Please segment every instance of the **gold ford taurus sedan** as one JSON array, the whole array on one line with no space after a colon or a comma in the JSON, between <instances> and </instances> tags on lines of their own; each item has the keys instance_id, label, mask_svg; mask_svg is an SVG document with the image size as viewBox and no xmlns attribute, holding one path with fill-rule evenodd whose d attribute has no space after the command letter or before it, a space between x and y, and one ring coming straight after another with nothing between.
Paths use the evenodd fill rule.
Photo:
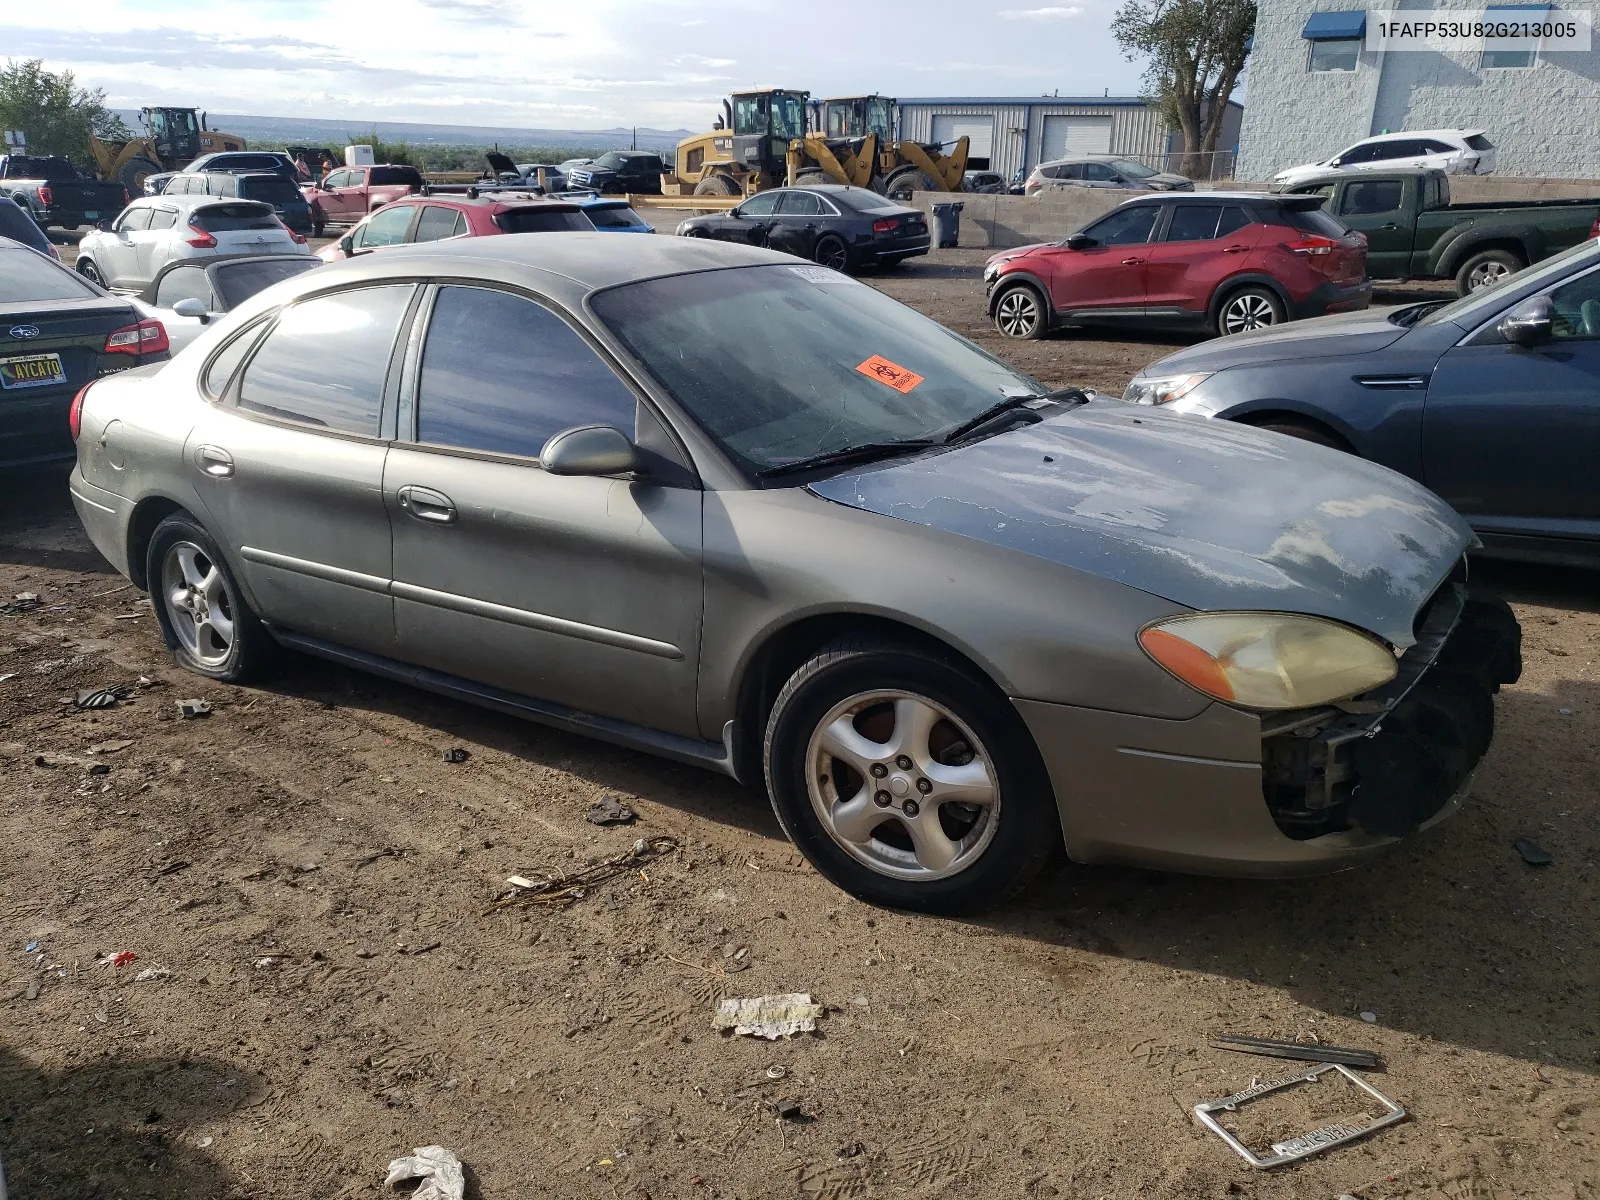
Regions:
<instances>
[{"instance_id":1,"label":"gold ford taurus sedan","mask_svg":"<svg viewBox=\"0 0 1600 1200\"><path fill-rule=\"evenodd\" d=\"M313 271L256 295L165 366L94 382L74 405L76 507L97 547L154 600L163 635L183 666L214 679L246 680L285 647L764 785L786 832L825 875L861 898L902 908L957 913L1014 896L1052 855L1217 873L1284 874L1347 867L1447 813L1458 803L1493 732L1492 693L1520 671L1520 632L1505 605L1466 587L1462 563L1472 533L1438 498L1393 472L1287 437L1049 390L942 327L844 275L756 248L571 232L402 249Z\"/></svg>"}]
</instances>

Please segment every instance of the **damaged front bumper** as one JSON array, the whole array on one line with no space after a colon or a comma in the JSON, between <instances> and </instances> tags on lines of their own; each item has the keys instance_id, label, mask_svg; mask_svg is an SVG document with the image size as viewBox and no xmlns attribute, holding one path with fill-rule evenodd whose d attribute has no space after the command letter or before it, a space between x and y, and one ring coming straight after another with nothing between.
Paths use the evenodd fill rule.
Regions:
<instances>
[{"instance_id":1,"label":"damaged front bumper","mask_svg":"<svg viewBox=\"0 0 1600 1200\"><path fill-rule=\"evenodd\" d=\"M1402 657L1395 681L1356 702L1266 718L1218 703L1189 720L1175 721L1023 700L1013 701L1032 732L1052 780L1069 857L1076 861L1116 863L1205 874L1249 876L1291 876L1342 869L1381 853L1401 837L1437 823L1456 808L1493 733L1493 693L1520 675L1520 629L1504 602L1447 582L1418 614L1417 641Z\"/></svg>"}]
</instances>

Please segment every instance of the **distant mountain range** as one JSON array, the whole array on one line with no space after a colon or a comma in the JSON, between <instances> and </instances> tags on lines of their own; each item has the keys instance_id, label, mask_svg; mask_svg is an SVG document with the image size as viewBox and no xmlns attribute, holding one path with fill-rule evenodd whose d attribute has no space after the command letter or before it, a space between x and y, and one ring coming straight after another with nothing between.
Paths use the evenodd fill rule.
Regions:
<instances>
[{"instance_id":1,"label":"distant mountain range","mask_svg":"<svg viewBox=\"0 0 1600 1200\"><path fill-rule=\"evenodd\" d=\"M250 141L326 146L337 150L347 144L348 138L375 132L383 140L421 145L537 147L542 146L592 149L637 147L648 150L670 150L692 133L688 130L662 130L644 127L588 130L463 126L353 119L341 120L208 113L208 126L241 136ZM138 110L117 110L130 127L137 130Z\"/></svg>"}]
</instances>

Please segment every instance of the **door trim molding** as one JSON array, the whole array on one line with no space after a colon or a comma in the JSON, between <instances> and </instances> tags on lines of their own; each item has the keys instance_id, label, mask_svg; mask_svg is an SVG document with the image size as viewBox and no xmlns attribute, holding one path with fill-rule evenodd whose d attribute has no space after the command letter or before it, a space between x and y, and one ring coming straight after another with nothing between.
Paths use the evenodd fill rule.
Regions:
<instances>
[{"instance_id":1,"label":"door trim molding","mask_svg":"<svg viewBox=\"0 0 1600 1200\"><path fill-rule=\"evenodd\" d=\"M383 594L389 593L390 580L310 560L306 560L249 546L240 546L239 554L247 561L357 588L361 590Z\"/></svg>"},{"instance_id":2,"label":"door trim molding","mask_svg":"<svg viewBox=\"0 0 1600 1200\"><path fill-rule=\"evenodd\" d=\"M674 645L637 635L432 589L397 580L392 582L389 590L394 597L448 610L643 653L670 660L684 660L684 652Z\"/></svg>"}]
</instances>

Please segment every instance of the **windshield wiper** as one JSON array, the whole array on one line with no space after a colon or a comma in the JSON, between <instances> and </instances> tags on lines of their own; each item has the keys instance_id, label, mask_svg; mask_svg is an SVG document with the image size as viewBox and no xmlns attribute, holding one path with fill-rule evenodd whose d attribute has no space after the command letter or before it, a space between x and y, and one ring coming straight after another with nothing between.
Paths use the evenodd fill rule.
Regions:
<instances>
[{"instance_id":1,"label":"windshield wiper","mask_svg":"<svg viewBox=\"0 0 1600 1200\"><path fill-rule=\"evenodd\" d=\"M819 454L767 468L756 473L759 478L766 479L831 466L865 462L896 456L943 445L941 441L922 439L865 443Z\"/></svg>"},{"instance_id":2,"label":"windshield wiper","mask_svg":"<svg viewBox=\"0 0 1600 1200\"><path fill-rule=\"evenodd\" d=\"M1033 418L1030 423L1037 423L1043 419L1030 407L1041 402L1054 402L1075 401L1080 404L1087 402L1088 398L1080 389L1068 387L1043 394L1033 393L1007 396L956 427L943 437L943 442L949 444L975 435L984 431L986 427L1004 417L1008 417L1024 409L1029 409L1027 415Z\"/></svg>"}]
</instances>

